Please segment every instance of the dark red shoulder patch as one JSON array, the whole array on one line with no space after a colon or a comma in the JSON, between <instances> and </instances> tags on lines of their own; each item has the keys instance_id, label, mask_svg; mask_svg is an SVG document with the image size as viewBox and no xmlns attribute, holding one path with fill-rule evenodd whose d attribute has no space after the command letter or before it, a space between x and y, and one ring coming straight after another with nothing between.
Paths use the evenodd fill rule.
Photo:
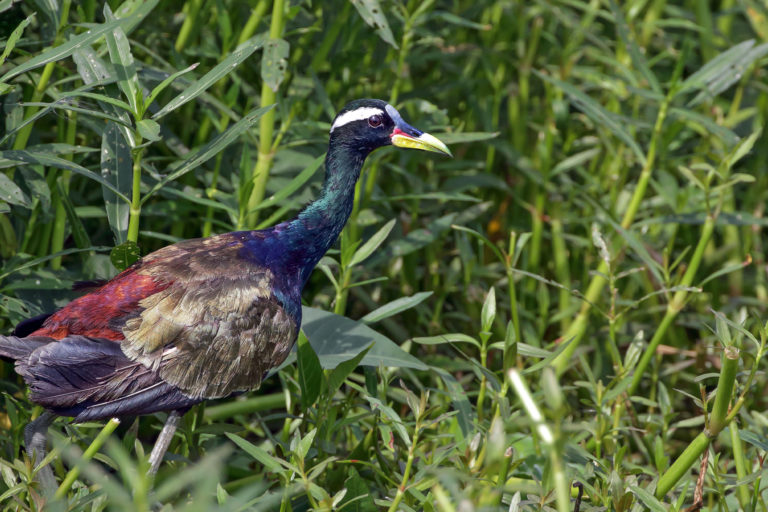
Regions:
<instances>
[{"instance_id":1,"label":"dark red shoulder patch","mask_svg":"<svg viewBox=\"0 0 768 512\"><path fill-rule=\"evenodd\" d=\"M71 302L48 318L41 328L30 335L37 336L47 336L59 340L70 335L79 335L116 340L123 340L123 335L121 329L122 319L141 309L138 303L143 299L168 287L171 283L157 283L152 276L136 273L134 268L126 270L98 289Z\"/></svg>"}]
</instances>

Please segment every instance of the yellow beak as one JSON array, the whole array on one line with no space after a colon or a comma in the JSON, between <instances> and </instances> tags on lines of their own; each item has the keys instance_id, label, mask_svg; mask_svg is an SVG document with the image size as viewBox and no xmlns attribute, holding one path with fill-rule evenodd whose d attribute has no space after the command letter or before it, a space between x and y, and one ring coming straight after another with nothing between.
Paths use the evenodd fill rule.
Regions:
<instances>
[{"instance_id":1,"label":"yellow beak","mask_svg":"<svg viewBox=\"0 0 768 512\"><path fill-rule=\"evenodd\" d=\"M429 133L422 133L417 137L413 137L397 129L391 137L392 144L399 147L417 149L444 154L452 157L453 155L444 143Z\"/></svg>"}]
</instances>

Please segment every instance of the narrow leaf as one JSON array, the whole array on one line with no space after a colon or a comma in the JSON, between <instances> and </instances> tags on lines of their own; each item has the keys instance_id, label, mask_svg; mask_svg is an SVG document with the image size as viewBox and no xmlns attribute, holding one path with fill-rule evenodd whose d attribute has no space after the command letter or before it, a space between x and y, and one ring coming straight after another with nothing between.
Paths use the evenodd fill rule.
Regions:
<instances>
[{"instance_id":1,"label":"narrow leaf","mask_svg":"<svg viewBox=\"0 0 768 512\"><path fill-rule=\"evenodd\" d=\"M142 204L150 197L169 182L174 180L199 166L214 156L238 138L243 133L251 127L262 115L273 107L271 106L255 109L250 112L224 132L220 134L213 140L198 150L190 152L180 166L175 169L172 173L164 178L153 187L142 199Z\"/></svg>"},{"instance_id":2,"label":"narrow leaf","mask_svg":"<svg viewBox=\"0 0 768 512\"><path fill-rule=\"evenodd\" d=\"M220 79L228 74L254 52L264 45L265 39L264 35L258 35L239 45L231 54L198 80L193 83L161 109L160 111L153 115L153 119L157 119L166 115L201 94Z\"/></svg>"},{"instance_id":3,"label":"narrow leaf","mask_svg":"<svg viewBox=\"0 0 768 512\"><path fill-rule=\"evenodd\" d=\"M395 40L387 20L382 11L380 4L378 0L350 0L355 7L359 14L368 25L374 28L383 41L389 44L395 49L399 48Z\"/></svg>"},{"instance_id":4,"label":"narrow leaf","mask_svg":"<svg viewBox=\"0 0 768 512\"><path fill-rule=\"evenodd\" d=\"M31 205L30 199L24 193L19 186L18 186L4 173L0 173L0 199L8 203L29 208Z\"/></svg>"},{"instance_id":5,"label":"narrow leaf","mask_svg":"<svg viewBox=\"0 0 768 512\"><path fill-rule=\"evenodd\" d=\"M258 204L254 211L270 207L278 203L287 197L291 196L295 192L311 178L322 164L325 158L324 154L315 159L285 186L280 188L278 192Z\"/></svg>"},{"instance_id":6,"label":"narrow leaf","mask_svg":"<svg viewBox=\"0 0 768 512\"><path fill-rule=\"evenodd\" d=\"M278 472L283 469L273 456L261 448L246 440L234 434L228 432L224 434L239 447L255 459L270 471L274 472Z\"/></svg>"},{"instance_id":7,"label":"narrow leaf","mask_svg":"<svg viewBox=\"0 0 768 512\"><path fill-rule=\"evenodd\" d=\"M331 398L341 386L348 376L359 366L361 361L373 346L373 342L365 348L352 358L339 364L337 367L332 370L328 378L328 394Z\"/></svg>"},{"instance_id":8,"label":"narrow leaf","mask_svg":"<svg viewBox=\"0 0 768 512\"><path fill-rule=\"evenodd\" d=\"M131 196L132 180L132 160L130 148L116 123L109 122L106 126L102 135L101 158L101 176L127 197ZM102 187L102 193L108 221L118 244L122 243L126 240L128 227L130 206L127 202L118 200L118 196L109 187Z\"/></svg>"},{"instance_id":9,"label":"narrow leaf","mask_svg":"<svg viewBox=\"0 0 768 512\"><path fill-rule=\"evenodd\" d=\"M103 36L118 27L126 23L130 18L111 21L97 26L72 38L68 41L56 47L50 49L30 59L22 64L11 69L0 78L0 82L6 82L12 78L47 64L50 62L55 62L70 56L77 50L94 43Z\"/></svg>"},{"instance_id":10,"label":"narrow leaf","mask_svg":"<svg viewBox=\"0 0 768 512\"><path fill-rule=\"evenodd\" d=\"M414 307L425 300L433 294L432 290L431 291L419 292L411 296L398 298L380 307L364 316L361 321L369 324L380 321L406 310Z\"/></svg>"},{"instance_id":11,"label":"narrow leaf","mask_svg":"<svg viewBox=\"0 0 768 512\"><path fill-rule=\"evenodd\" d=\"M117 26L105 35L111 61L115 70L119 86L131 107L134 114L138 116L142 108L140 103L144 103L141 97L142 92L139 83L133 56L130 50L127 36L121 27ZM111 21L115 19L108 4L105 3L103 11L105 19Z\"/></svg>"},{"instance_id":12,"label":"narrow leaf","mask_svg":"<svg viewBox=\"0 0 768 512\"><path fill-rule=\"evenodd\" d=\"M57 180L56 184L60 200L61 200L65 210L66 215L72 231L72 235L76 245L80 249L85 249L91 246L91 242L87 232L81 221L80 217L76 214L75 209L67 193L59 180Z\"/></svg>"},{"instance_id":13,"label":"narrow leaf","mask_svg":"<svg viewBox=\"0 0 768 512\"><path fill-rule=\"evenodd\" d=\"M307 409L317 400L322 388L323 377L322 368L317 355L310 344L306 336L300 333L298 341L297 357L299 374L299 381L301 392L301 402L303 411Z\"/></svg>"},{"instance_id":14,"label":"narrow leaf","mask_svg":"<svg viewBox=\"0 0 768 512\"><path fill-rule=\"evenodd\" d=\"M395 219L391 219L358 249L352 256L346 268L350 268L360 263L369 257L383 242L387 237L395 225Z\"/></svg>"},{"instance_id":15,"label":"narrow leaf","mask_svg":"<svg viewBox=\"0 0 768 512\"><path fill-rule=\"evenodd\" d=\"M261 76L264 81L273 91L277 91L280 84L284 79L287 68L287 61L289 54L289 43L282 39L270 39L265 43L261 63Z\"/></svg>"},{"instance_id":16,"label":"narrow leaf","mask_svg":"<svg viewBox=\"0 0 768 512\"><path fill-rule=\"evenodd\" d=\"M645 164L645 156L641 148L630 134L625 130L620 122L614 118L614 116L606 110L596 101L571 84L562 81L556 78L534 70L534 73L542 79L554 85L563 90L571 99L576 107L580 109L597 124L605 128L625 143L634 153L641 164Z\"/></svg>"},{"instance_id":17,"label":"narrow leaf","mask_svg":"<svg viewBox=\"0 0 768 512\"><path fill-rule=\"evenodd\" d=\"M116 193L116 195L125 201L130 203L130 200L110 183L99 175L79 165L64 159L44 153L21 150L9 150L7 151L0 151L0 158L4 158L18 162L20 164L37 164L71 171L89 178L101 184Z\"/></svg>"},{"instance_id":18,"label":"narrow leaf","mask_svg":"<svg viewBox=\"0 0 768 512\"><path fill-rule=\"evenodd\" d=\"M469 343L479 348L481 347L480 342L471 336L461 333L448 333L439 335L427 337L416 337L411 340L415 343L426 345L434 345L450 343Z\"/></svg>"},{"instance_id":19,"label":"narrow leaf","mask_svg":"<svg viewBox=\"0 0 768 512\"><path fill-rule=\"evenodd\" d=\"M0 66L2 66L6 59L14 48L21 36L26 26L28 26L35 14L35 12L21 22L8 37L5 43L5 47L0 57Z\"/></svg>"}]
</instances>

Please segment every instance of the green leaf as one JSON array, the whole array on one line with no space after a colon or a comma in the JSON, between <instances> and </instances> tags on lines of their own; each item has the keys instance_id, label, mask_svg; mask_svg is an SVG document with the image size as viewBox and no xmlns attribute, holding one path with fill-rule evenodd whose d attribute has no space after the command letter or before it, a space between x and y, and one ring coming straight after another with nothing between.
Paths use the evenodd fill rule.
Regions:
<instances>
[{"instance_id":1,"label":"green leaf","mask_svg":"<svg viewBox=\"0 0 768 512\"><path fill-rule=\"evenodd\" d=\"M315 174L317 170L323 163L325 158L325 154L318 157L307 166L294 178L286 185L282 187L273 195L260 202L251 212L270 207L278 203L295 192L308 181Z\"/></svg>"},{"instance_id":2,"label":"green leaf","mask_svg":"<svg viewBox=\"0 0 768 512\"><path fill-rule=\"evenodd\" d=\"M615 1L611 0L610 5L616 24L617 31L632 60L635 69L638 69L646 80L653 91L660 94L662 90L658 80L651 70L643 53L638 46L622 13Z\"/></svg>"},{"instance_id":3,"label":"green leaf","mask_svg":"<svg viewBox=\"0 0 768 512\"><path fill-rule=\"evenodd\" d=\"M156 141L161 140L160 134L160 125L155 121L151 119L143 119L137 123L137 128L139 132L143 138L153 142Z\"/></svg>"},{"instance_id":4,"label":"green leaf","mask_svg":"<svg viewBox=\"0 0 768 512\"><path fill-rule=\"evenodd\" d=\"M391 340L362 323L348 318L315 308L302 307L302 329L311 343L320 360L322 367L326 369L332 369L356 356L373 341L374 345L364 357L360 364L375 367L382 366L403 367L424 370L429 368L418 359L404 351Z\"/></svg>"},{"instance_id":5,"label":"green leaf","mask_svg":"<svg viewBox=\"0 0 768 512\"><path fill-rule=\"evenodd\" d=\"M348 376L359 366L361 361L373 346L373 343L372 343L351 359L348 360L341 363L331 371L328 377L328 396L332 397L341 386Z\"/></svg>"},{"instance_id":6,"label":"green leaf","mask_svg":"<svg viewBox=\"0 0 768 512\"><path fill-rule=\"evenodd\" d=\"M481 310L481 316L482 330L485 332L490 332L492 328L492 325L496 315L496 307L495 288L492 286L487 294Z\"/></svg>"},{"instance_id":7,"label":"green leaf","mask_svg":"<svg viewBox=\"0 0 768 512\"><path fill-rule=\"evenodd\" d=\"M365 398L370 403L373 410L381 411L384 417L390 420L394 429L402 439L406 446L410 447L412 443L407 431L401 419L393 409L378 399L370 396L365 396Z\"/></svg>"},{"instance_id":8,"label":"green leaf","mask_svg":"<svg viewBox=\"0 0 768 512\"><path fill-rule=\"evenodd\" d=\"M436 345L450 343L470 343L478 348L482 348L480 342L471 336L461 333L447 333L428 337L418 337L412 338L412 342L424 345Z\"/></svg>"},{"instance_id":9,"label":"green leaf","mask_svg":"<svg viewBox=\"0 0 768 512\"><path fill-rule=\"evenodd\" d=\"M269 39L264 45L264 49L261 62L261 76L264 81L273 91L277 91L285 76L287 68L287 61L289 54L289 43L282 39Z\"/></svg>"},{"instance_id":10,"label":"green leaf","mask_svg":"<svg viewBox=\"0 0 768 512\"><path fill-rule=\"evenodd\" d=\"M499 132L459 132L455 133L443 133L436 135L441 141L448 145L449 144L476 142L493 139L499 137Z\"/></svg>"},{"instance_id":11,"label":"green leaf","mask_svg":"<svg viewBox=\"0 0 768 512\"><path fill-rule=\"evenodd\" d=\"M130 105L135 116L138 116L143 109L143 100L141 88L139 83L133 56L131 52L127 36L122 27L118 26L105 35L111 61L115 70L118 85ZM103 9L104 18L108 21L114 20L115 18L108 4L106 2Z\"/></svg>"},{"instance_id":12,"label":"green leaf","mask_svg":"<svg viewBox=\"0 0 768 512\"><path fill-rule=\"evenodd\" d=\"M357 10L359 14L368 25L374 28L383 41L389 44L396 49L400 48L395 41L387 20L383 13L378 0L350 0Z\"/></svg>"},{"instance_id":13,"label":"green leaf","mask_svg":"<svg viewBox=\"0 0 768 512\"><path fill-rule=\"evenodd\" d=\"M130 200L110 183L99 175L73 162L46 153L33 151L21 150L8 150L6 151L0 151L0 158L4 158L15 161L19 164L37 164L55 168L68 170L91 179L101 184L116 193L116 195L130 204Z\"/></svg>"},{"instance_id":14,"label":"green leaf","mask_svg":"<svg viewBox=\"0 0 768 512\"><path fill-rule=\"evenodd\" d=\"M220 79L228 74L254 52L263 46L265 41L265 35L257 35L240 45L227 57L202 77L193 83L162 108L162 109L152 116L153 119L159 119L200 95Z\"/></svg>"},{"instance_id":15,"label":"green leaf","mask_svg":"<svg viewBox=\"0 0 768 512\"><path fill-rule=\"evenodd\" d=\"M606 110L596 101L571 84L562 81L554 77L547 75L536 70L532 71L543 80L555 85L568 95L575 106L583 112L598 125L603 127L621 140L631 149L638 159L641 164L645 164L645 155L640 147L631 135L625 130L620 121L615 118L615 116Z\"/></svg>"},{"instance_id":16,"label":"green leaf","mask_svg":"<svg viewBox=\"0 0 768 512\"><path fill-rule=\"evenodd\" d=\"M17 298L5 296L0 293L0 311L4 312L8 319L12 324L16 324L23 320L44 313L41 309L32 303Z\"/></svg>"},{"instance_id":17,"label":"green leaf","mask_svg":"<svg viewBox=\"0 0 768 512\"><path fill-rule=\"evenodd\" d=\"M723 163L729 170L732 167L751 151L755 143L759 138L762 133L762 129L758 129L750 135L750 136L740 140L727 156Z\"/></svg>"},{"instance_id":18,"label":"green leaf","mask_svg":"<svg viewBox=\"0 0 768 512\"><path fill-rule=\"evenodd\" d=\"M75 209L70 199L69 195L62 185L61 180L56 180L56 184L60 200L61 200L63 205L72 231L72 235L76 246L80 249L85 249L91 247L91 242L87 232L81 221L80 217L76 214Z\"/></svg>"},{"instance_id":19,"label":"green leaf","mask_svg":"<svg viewBox=\"0 0 768 512\"><path fill-rule=\"evenodd\" d=\"M317 428L313 428L300 440L297 447L297 451L299 455L302 460L306 458L309 451L312 446L315 436L317 432Z\"/></svg>"},{"instance_id":20,"label":"green leaf","mask_svg":"<svg viewBox=\"0 0 768 512\"><path fill-rule=\"evenodd\" d=\"M72 254L88 251L105 251L110 249L109 247L97 246L84 249L68 249L52 254L27 261L15 267L5 270L0 276L0 281L1 281L10 275L25 269L36 266L56 258Z\"/></svg>"},{"instance_id":21,"label":"green leaf","mask_svg":"<svg viewBox=\"0 0 768 512\"><path fill-rule=\"evenodd\" d=\"M472 406L469 402L467 393L455 377L442 368L432 367L431 369L437 373L442 379L445 385L447 395L451 400L453 408L458 412L457 419L461 433L465 437L469 435L475 430L473 425L475 420L475 417Z\"/></svg>"},{"instance_id":22,"label":"green leaf","mask_svg":"<svg viewBox=\"0 0 768 512\"><path fill-rule=\"evenodd\" d=\"M200 63L195 63L182 70L176 72L172 74L166 78L152 90L144 104L144 108L147 109L155 100L160 93L170 84L177 78L182 75L186 73L195 69Z\"/></svg>"},{"instance_id":23,"label":"green leaf","mask_svg":"<svg viewBox=\"0 0 768 512\"><path fill-rule=\"evenodd\" d=\"M432 290L424 292L419 292L411 296L398 298L378 308L364 316L361 321L369 324L383 320L408 309L414 307L425 300L433 294Z\"/></svg>"},{"instance_id":24,"label":"green leaf","mask_svg":"<svg viewBox=\"0 0 768 512\"><path fill-rule=\"evenodd\" d=\"M114 247L110 253L110 259L113 265L121 272L137 261L140 257L140 250L137 244L132 241L126 241L115 247Z\"/></svg>"},{"instance_id":25,"label":"green leaf","mask_svg":"<svg viewBox=\"0 0 768 512\"><path fill-rule=\"evenodd\" d=\"M754 48L755 40L747 40L721 53L706 64L682 83L676 92L680 94L693 89L701 89L700 93L687 104L688 107L694 106L707 98L716 96L738 81L749 66L768 52L768 42Z\"/></svg>"},{"instance_id":26,"label":"green leaf","mask_svg":"<svg viewBox=\"0 0 768 512\"><path fill-rule=\"evenodd\" d=\"M369 257L383 242L387 237L393 228L396 220L392 219L383 226L361 246L357 249L350 259L347 268L350 268L360 263Z\"/></svg>"},{"instance_id":27,"label":"green leaf","mask_svg":"<svg viewBox=\"0 0 768 512\"><path fill-rule=\"evenodd\" d=\"M747 430L743 430L739 429L738 432L739 436L743 441L752 445L764 452L768 452L768 440L763 436ZM733 422L728 428L736 428Z\"/></svg>"},{"instance_id":28,"label":"green leaf","mask_svg":"<svg viewBox=\"0 0 768 512\"><path fill-rule=\"evenodd\" d=\"M319 359L312 346L304 334L300 332L297 345L297 356L301 397L302 410L307 410L317 399L322 388L323 380L322 368Z\"/></svg>"},{"instance_id":29,"label":"green leaf","mask_svg":"<svg viewBox=\"0 0 768 512\"><path fill-rule=\"evenodd\" d=\"M634 495L643 503L648 510L655 512L668 512L667 507L656 498L648 491L635 485L629 485L629 488Z\"/></svg>"},{"instance_id":30,"label":"green leaf","mask_svg":"<svg viewBox=\"0 0 768 512\"><path fill-rule=\"evenodd\" d=\"M6 82L12 78L47 64L50 62L55 62L70 56L77 50L94 43L104 35L111 32L116 28L125 24L132 18L125 18L111 21L94 27L72 38L67 42L46 51L28 60L22 64L11 69L0 78L0 82Z\"/></svg>"},{"instance_id":31,"label":"green leaf","mask_svg":"<svg viewBox=\"0 0 768 512\"><path fill-rule=\"evenodd\" d=\"M183 161L174 171L159 182L142 198L141 203L143 204L155 193L169 182L174 180L201 165L221 151L230 144L235 141L238 137L252 126L262 115L274 106L270 106L254 109L224 132L220 134L213 140L201 148L190 152Z\"/></svg>"},{"instance_id":32,"label":"green leaf","mask_svg":"<svg viewBox=\"0 0 768 512\"><path fill-rule=\"evenodd\" d=\"M32 19L35 15L35 12L21 22L8 37L5 42L5 47L0 57L0 66L2 66L20 38L25 28L31 23Z\"/></svg>"},{"instance_id":33,"label":"green leaf","mask_svg":"<svg viewBox=\"0 0 768 512\"><path fill-rule=\"evenodd\" d=\"M283 468L272 455L261 448L246 440L234 434L228 432L224 434L239 447L255 459L270 471L275 472L280 472Z\"/></svg>"},{"instance_id":34,"label":"green leaf","mask_svg":"<svg viewBox=\"0 0 768 512\"><path fill-rule=\"evenodd\" d=\"M116 189L128 197L132 194L132 157L130 148L117 124L109 121L106 126L102 135L101 158L101 175L106 180ZM130 207L129 203L118 199L117 195L110 189L102 186L102 193L108 221L117 243L120 244L126 241L129 218Z\"/></svg>"},{"instance_id":35,"label":"green leaf","mask_svg":"<svg viewBox=\"0 0 768 512\"><path fill-rule=\"evenodd\" d=\"M28 208L32 207L29 197L26 196L19 186L18 186L4 173L0 173L0 199L8 203Z\"/></svg>"}]
</instances>

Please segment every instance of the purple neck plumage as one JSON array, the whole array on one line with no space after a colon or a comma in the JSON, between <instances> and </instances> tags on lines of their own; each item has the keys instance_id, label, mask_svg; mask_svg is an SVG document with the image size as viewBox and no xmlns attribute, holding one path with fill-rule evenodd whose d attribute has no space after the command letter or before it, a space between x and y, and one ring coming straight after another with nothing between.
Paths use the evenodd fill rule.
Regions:
<instances>
[{"instance_id":1,"label":"purple neck plumage","mask_svg":"<svg viewBox=\"0 0 768 512\"><path fill-rule=\"evenodd\" d=\"M271 243L271 262L296 269L299 273L299 282L302 289L315 266L337 239L352 212L354 201L355 185L361 171L363 163L368 153L353 149L353 145L337 144L332 134L325 162L326 174L320 197L306 207L292 220L277 225L267 230Z\"/></svg>"}]
</instances>

